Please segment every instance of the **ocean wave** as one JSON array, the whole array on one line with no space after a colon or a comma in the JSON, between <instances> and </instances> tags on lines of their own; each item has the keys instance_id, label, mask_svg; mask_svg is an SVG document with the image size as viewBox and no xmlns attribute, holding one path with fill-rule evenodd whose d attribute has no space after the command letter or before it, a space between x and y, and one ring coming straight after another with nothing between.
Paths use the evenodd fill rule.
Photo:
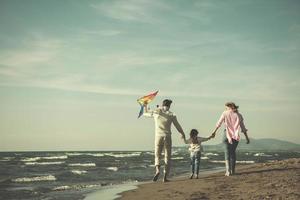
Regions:
<instances>
[{"instance_id":1,"label":"ocean wave","mask_svg":"<svg viewBox=\"0 0 300 200\"><path fill-rule=\"evenodd\" d=\"M44 181L55 181L56 179L56 177L52 175L46 175L48 176L43 176L31 177L27 177L12 179L13 182L29 182Z\"/></svg>"},{"instance_id":2,"label":"ocean wave","mask_svg":"<svg viewBox=\"0 0 300 200\"><path fill-rule=\"evenodd\" d=\"M211 152L207 153L204 153L205 156L218 156L220 154L214 153L209 153Z\"/></svg>"},{"instance_id":3,"label":"ocean wave","mask_svg":"<svg viewBox=\"0 0 300 200\"><path fill-rule=\"evenodd\" d=\"M56 159L66 159L69 157L65 155L62 156L53 156L45 157L41 157L41 159L53 160Z\"/></svg>"},{"instance_id":4,"label":"ocean wave","mask_svg":"<svg viewBox=\"0 0 300 200\"><path fill-rule=\"evenodd\" d=\"M101 157L105 156L105 153L89 153L91 154L86 154L88 155L96 157Z\"/></svg>"},{"instance_id":5,"label":"ocean wave","mask_svg":"<svg viewBox=\"0 0 300 200\"><path fill-rule=\"evenodd\" d=\"M72 173L75 174L79 175L87 173L87 171L83 170L71 170Z\"/></svg>"},{"instance_id":6,"label":"ocean wave","mask_svg":"<svg viewBox=\"0 0 300 200\"><path fill-rule=\"evenodd\" d=\"M41 159L41 157L27 157L29 158L24 158L20 161L27 162L33 162L37 161Z\"/></svg>"},{"instance_id":7,"label":"ocean wave","mask_svg":"<svg viewBox=\"0 0 300 200\"><path fill-rule=\"evenodd\" d=\"M86 155L84 153L66 153L67 156L75 156Z\"/></svg>"},{"instance_id":8,"label":"ocean wave","mask_svg":"<svg viewBox=\"0 0 300 200\"><path fill-rule=\"evenodd\" d=\"M259 156L266 157L272 157L272 155L270 155L263 153L257 153L253 155L257 157Z\"/></svg>"},{"instance_id":9,"label":"ocean wave","mask_svg":"<svg viewBox=\"0 0 300 200\"><path fill-rule=\"evenodd\" d=\"M3 162L8 161L12 161L10 160L14 159L14 157L3 157L0 161L5 161Z\"/></svg>"},{"instance_id":10,"label":"ocean wave","mask_svg":"<svg viewBox=\"0 0 300 200\"><path fill-rule=\"evenodd\" d=\"M68 157L64 155L65 156L54 156L38 157L29 157L21 159L21 161L26 162L33 162L44 159L47 160L63 159L67 159Z\"/></svg>"},{"instance_id":11,"label":"ocean wave","mask_svg":"<svg viewBox=\"0 0 300 200\"><path fill-rule=\"evenodd\" d=\"M75 166L90 167L94 167L97 165L94 163L72 163L67 165L71 166Z\"/></svg>"},{"instance_id":12,"label":"ocean wave","mask_svg":"<svg viewBox=\"0 0 300 200\"><path fill-rule=\"evenodd\" d=\"M59 165L65 163L64 161L59 161L61 162L26 162L25 165Z\"/></svg>"},{"instance_id":13,"label":"ocean wave","mask_svg":"<svg viewBox=\"0 0 300 200\"><path fill-rule=\"evenodd\" d=\"M238 163L247 164L251 164L256 162L254 161L235 161Z\"/></svg>"},{"instance_id":14,"label":"ocean wave","mask_svg":"<svg viewBox=\"0 0 300 200\"><path fill-rule=\"evenodd\" d=\"M101 157L105 156L105 153L66 153L66 155L71 156L90 156Z\"/></svg>"},{"instance_id":15,"label":"ocean wave","mask_svg":"<svg viewBox=\"0 0 300 200\"><path fill-rule=\"evenodd\" d=\"M209 158L210 157L202 156L201 155L201 160L208 160Z\"/></svg>"},{"instance_id":16,"label":"ocean wave","mask_svg":"<svg viewBox=\"0 0 300 200\"><path fill-rule=\"evenodd\" d=\"M112 171L118 171L118 167L108 167L105 169Z\"/></svg>"},{"instance_id":17,"label":"ocean wave","mask_svg":"<svg viewBox=\"0 0 300 200\"><path fill-rule=\"evenodd\" d=\"M154 155L154 152L152 151L148 151L150 152L145 152L145 154L152 155Z\"/></svg>"},{"instance_id":18,"label":"ocean wave","mask_svg":"<svg viewBox=\"0 0 300 200\"><path fill-rule=\"evenodd\" d=\"M172 160L181 160L185 158L183 157L176 157L172 158Z\"/></svg>"},{"instance_id":19,"label":"ocean wave","mask_svg":"<svg viewBox=\"0 0 300 200\"><path fill-rule=\"evenodd\" d=\"M256 162L254 161L236 161L236 163L247 164L251 164ZM217 163L225 163L225 161L223 160L212 160L208 162Z\"/></svg>"},{"instance_id":20,"label":"ocean wave","mask_svg":"<svg viewBox=\"0 0 300 200\"><path fill-rule=\"evenodd\" d=\"M55 191L61 191L73 189L77 190L85 188L90 188L102 186L102 184L92 184L90 185L73 185L69 186L69 185L58 186L53 188L52 190Z\"/></svg>"},{"instance_id":21,"label":"ocean wave","mask_svg":"<svg viewBox=\"0 0 300 200\"><path fill-rule=\"evenodd\" d=\"M52 190L57 191L61 191L71 189L71 186L66 186L68 185L64 186L59 186L52 189Z\"/></svg>"},{"instance_id":22,"label":"ocean wave","mask_svg":"<svg viewBox=\"0 0 300 200\"><path fill-rule=\"evenodd\" d=\"M140 156L142 152L125 153L112 153L114 152L108 153L80 153L74 152L76 153L66 153L66 155L71 156L89 156L100 157L109 156L117 158L130 157Z\"/></svg>"},{"instance_id":23,"label":"ocean wave","mask_svg":"<svg viewBox=\"0 0 300 200\"><path fill-rule=\"evenodd\" d=\"M132 157L140 156L141 154L141 152L135 152L131 153L127 153L121 154L109 153L105 153L106 156L111 156L117 158Z\"/></svg>"}]
</instances>

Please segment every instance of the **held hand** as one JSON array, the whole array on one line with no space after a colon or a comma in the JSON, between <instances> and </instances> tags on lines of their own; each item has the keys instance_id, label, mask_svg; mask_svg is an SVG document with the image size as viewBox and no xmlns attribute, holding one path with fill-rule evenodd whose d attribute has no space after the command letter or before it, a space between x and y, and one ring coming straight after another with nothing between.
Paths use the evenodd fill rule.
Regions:
<instances>
[{"instance_id":1,"label":"held hand","mask_svg":"<svg viewBox=\"0 0 300 200\"><path fill-rule=\"evenodd\" d=\"M217 133L213 132L210 137L213 138L214 138L216 134Z\"/></svg>"}]
</instances>

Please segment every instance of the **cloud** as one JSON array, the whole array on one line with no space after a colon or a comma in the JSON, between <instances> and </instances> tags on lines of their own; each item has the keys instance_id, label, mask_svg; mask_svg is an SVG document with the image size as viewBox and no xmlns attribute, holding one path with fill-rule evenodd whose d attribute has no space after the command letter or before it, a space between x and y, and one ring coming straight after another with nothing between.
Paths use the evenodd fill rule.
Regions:
<instances>
[{"instance_id":1,"label":"cloud","mask_svg":"<svg viewBox=\"0 0 300 200\"><path fill-rule=\"evenodd\" d=\"M2 72L6 72L11 71L9 72L15 75L22 71L25 71L37 66L41 66L46 63L48 63L52 60L55 59L65 44L60 40L55 39L39 38L29 39L24 39L21 43L20 47L12 50L3 50L0 55L0 64Z\"/></svg>"},{"instance_id":2,"label":"cloud","mask_svg":"<svg viewBox=\"0 0 300 200\"><path fill-rule=\"evenodd\" d=\"M115 36L121 34L122 32L118 30L85 30L80 33L82 34L93 35L98 36L96 35L105 36Z\"/></svg>"},{"instance_id":3,"label":"cloud","mask_svg":"<svg viewBox=\"0 0 300 200\"><path fill-rule=\"evenodd\" d=\"M168 6L159 1L153 0L131 0L127 1L117 0L111 0L109 1L102 1L101 3L95 4L91 4L90 6L95 9L101 14L106 16L107 17L119 20L126 21L144 22L151 23L157 23L160 21L156 15L156 11L160 10L164 10L168 9Z\"/></svg>"}]
</instances>

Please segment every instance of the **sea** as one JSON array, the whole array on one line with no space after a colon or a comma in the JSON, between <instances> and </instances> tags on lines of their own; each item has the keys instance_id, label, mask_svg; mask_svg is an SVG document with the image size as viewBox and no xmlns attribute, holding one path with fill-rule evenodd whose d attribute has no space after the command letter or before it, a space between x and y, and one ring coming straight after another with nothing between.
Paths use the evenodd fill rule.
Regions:
<instances>
[{"instance_id":1,"label":"sea","mask_svg":"<svg viewBox=\"0 0 300 200\"><path fill-rule=\"evenodd\" d=\"M7 200L16 200L20 199L25 200L39 199L48 200L74 200L85 199L92 193L100 190L104 190L113 186L123 185L132 183L137 184L147 181L151 181L154 171L154 151L100 151L52 152L42 152L0 152L0 199ZM255 163L268 162L275 160L280 160L290 158L300 158L300 152L265 152L261 151L257 152L239 152L237 154L237 164L244 165ZM190 160L187 148L174 148L172 154L172 164L171 177L186 175L190 172ZM220 169L224 167L224 153L218 151L202 152L200 168L202 172L208 170Z\"/></svg>"}]
</instances>

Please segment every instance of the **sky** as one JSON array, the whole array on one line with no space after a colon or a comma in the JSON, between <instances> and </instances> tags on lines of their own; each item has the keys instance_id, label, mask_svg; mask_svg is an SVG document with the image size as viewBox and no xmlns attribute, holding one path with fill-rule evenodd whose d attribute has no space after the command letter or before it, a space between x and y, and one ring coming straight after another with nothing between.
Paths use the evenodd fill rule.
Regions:
<instances>
[{"instance_id":1,"label":"sky","mask_svg":"<svg viewBox=\"0 0 300 200\"><path fill-rule=\"evenodd\" d=\"M244 0L209 1L199 0L100 0L96 1L66 0L0 0L0 151L121 150L152 150L154 146L154 123L152 119L144 118L137 119L139 108L136 99L159 89L158 97L149 105L153 108L165 98L173 99L171 110L175 113L186 134L193 128L199 129L200 136L209 136L224 109L224 102L232 101L240 106L240 112L244 117L250 138L274 138L299 143L300 97L300 2L296 0ZM183 145L180 135L173 127L173 146ZM218 144L221 140L222 131L219 131L217 137L206 144Z\"/></svg>"}]
</instances>

